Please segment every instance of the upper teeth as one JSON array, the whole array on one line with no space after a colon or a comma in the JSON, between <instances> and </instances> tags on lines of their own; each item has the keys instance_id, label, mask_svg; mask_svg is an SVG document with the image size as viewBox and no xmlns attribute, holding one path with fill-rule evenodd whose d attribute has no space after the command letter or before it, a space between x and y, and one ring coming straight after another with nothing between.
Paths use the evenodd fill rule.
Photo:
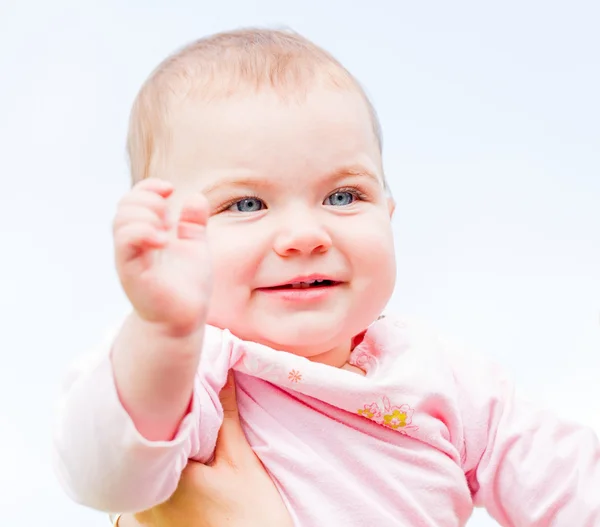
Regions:
<instances>
[{"instance_id":1,"label":"upper teeth","mask_svg":"<svg viewBox=\"0 0 600 527\"><path fill-rule=\"evenodd\" d=\"M317 284L322 283L326 280L312 280L314 281L306 282L300 282L294 283L292 284L292 288L305 288L309 287L314 284Z\"/></svg>"}]
</instances>

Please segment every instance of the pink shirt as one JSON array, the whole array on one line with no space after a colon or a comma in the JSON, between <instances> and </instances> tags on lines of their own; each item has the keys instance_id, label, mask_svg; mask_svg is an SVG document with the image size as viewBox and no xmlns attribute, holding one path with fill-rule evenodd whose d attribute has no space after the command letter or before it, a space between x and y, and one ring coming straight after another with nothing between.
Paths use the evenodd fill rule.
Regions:
<instances>
[{"instance_id":1,"label":"pink shirt","mask_svg":"<svg viewBox=\"0 0 600 527\"><path fill-rule=\"evenodd\" d=\"M351 363L365 369L366 376L312 362L307 359L237 339L228 332L208 327L190 413L185 417L173 442L149 442L137 432L116 393L107 344L98 357L82 364L69 375L60 403L55 439L55 465L60 480L71 497L82 504L105 511L142 511L170 497L189 458L207 462L213 453L223 413L218 396L230 367L235 371L241 422L251 445L277 485L297 526L387 526L398 525L452 527L465 525L474 506L483 506L503 526L600 526L600 444L592 431L514 399L513 387L496 366L479 357L468 356L417 325L386 317L372 324L351 356Z\"/></svg>"}]
</instances>

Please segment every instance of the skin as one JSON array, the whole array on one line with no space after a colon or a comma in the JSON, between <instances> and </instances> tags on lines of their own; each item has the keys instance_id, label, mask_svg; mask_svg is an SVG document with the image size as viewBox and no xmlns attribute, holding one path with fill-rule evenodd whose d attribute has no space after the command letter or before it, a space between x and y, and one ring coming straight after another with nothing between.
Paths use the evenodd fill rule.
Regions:
<instances>
[{"instance_id":1,"label":"skin","mask_svg":"<svg viewBox=\"0 0 600 527\"><path fill-rule=\"evenodd\" d=\"M187 106L173 117L169 178L183 196L199 190L207 197L211 214L207 232L213 266L213 294L208 313L208 322L219 327L228 327L240 338L259 342L338 367L346 362L352 337L367 327L381 312L393 290L396 269L390 221L391 205L384 190L380 152L363 99L355 92L318 88L309 92L303 102L285 102L268 90L249 96ZM315 271L345 281L345 286L324 302L303 306L274 300L261 293L259 288L278 284ZM221 209L247 196L255 196L263 202L262 210L254 212ZM338 189L348 189L337 199L348 199L351 192L365 195L346 206L333 206L325 201Z\"/></svg>"},{"instance_id":2,"label":"skin","mask_svg":"<svg viewBox=\"0 0 600 527\"><path fill-rule=\"evenodd\" d=\"M121 201L114 222L115 258L120 281L134 309L114 343L112 358L116 386L123 405L140 433L150 440L171 440L189 407L206 323L230 330L234 335L336 367L347 367L352 339L380 315L393 291L396 269L390 219L394 207L384 191L381 156L364 100L358 93L316 85L301 99L284 100L269 89L208 103L190 97L172 109L169 126L171 138L160 177L139 182ZM278 290L273 287L316 276L332 281L334 285L316 290Z\"/></svg>"},{"instance_id":3,"label":"skin","mask_svg":"<svg viewBox=\"0 0 600 527\"><path fill-rule=\"evenodd\" d=\"M250 447L241 427L233 382L231 378L221 393L220 397L224 412L224 419L217 441L214 461L209 466L194 462L190 463L183 473L178 489L167 502L152 509L135 515L123 515L119 521L119 527L167 527L175 525L181 527L292 527L293 523L277 490L264 468Z\"/></svg>"}]
</instances>

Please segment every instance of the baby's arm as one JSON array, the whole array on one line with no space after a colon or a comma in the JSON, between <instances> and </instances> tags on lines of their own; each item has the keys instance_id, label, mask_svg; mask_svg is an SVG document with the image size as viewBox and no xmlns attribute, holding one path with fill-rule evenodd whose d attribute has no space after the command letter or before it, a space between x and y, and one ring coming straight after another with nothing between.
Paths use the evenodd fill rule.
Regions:
<instances>
[{"instance_id":1,"label":"baby's arm","mask_svg":"<svg viewBox=\"0 0 600 527\"><path fill-rule=\"evenodd\" d=\"M169 334L159 325L144 320L134 312L126 320L113 346L111 355L115 385L121 402L139 433L149 441L168 441L172 439L190 405L193 389L194 377L197 371L203 341L204 325L189 334L180 336Z\"/></svg>"},{"instance_id":2,"label":"baby's arm","mask_svg":"<svg viewBox=\"0 0 600 527\"><path fill-rule=\"evenodd\" d=\"M548 411L544 411L515 396L513 385L497 366L480 359L459 357L455 372L463 421L463 466L477 506L483 506L501 525L568 526L600 525L600 443L594 431Z\"/></svg>"},{"instance_id":3,"label":"baby's arm","mask_svg":"<svg viewBox=\"0 0 600 527\"><path fill-rule=\"evenodd\" d=\"M71 498L77 502L96 509L111 512L137 512L161 503L171 496L177 486L180 476L190 457L207 462L212 454L223 414L218 397L234 355L232 343L221 331L211 327L206 327L200 367L193 380L193 387L183 416L170 440L150 440L140 433L121 400L117 389L110 351L112 335L96 354L82 361L71 369L64 385L56 418L54 442L54 465L59 480Z\"/></svg>"},{"instance_id":4,"label":"baby's arm","mask_svg":"<svg viewBox=\"0 0 600 527\"><path fill-rule=\"evenodd\" d=\"M57 471L69 494L78 502L102 510L136 511L155 505L168 498L174 490L189 455L203 455L198 449L200 408L202 409L203 430L218 428L219 415L218 390L225 380L230 354L221 357L226 363L208 383L208 377L196 377L204 336L211 281L205 235L207 213L205 201L200 196L185 204L175 226L170 224L167 214L167 200L173 189L169 183L151 178L138 184L121 202L114 223L115 255L120 280L133 308L133 313L123 325L110 351L96 364L88 364L71 379L61 403L55 445ZM207 348L220 352L218 342Z\"/></svg>"}]
</instances>

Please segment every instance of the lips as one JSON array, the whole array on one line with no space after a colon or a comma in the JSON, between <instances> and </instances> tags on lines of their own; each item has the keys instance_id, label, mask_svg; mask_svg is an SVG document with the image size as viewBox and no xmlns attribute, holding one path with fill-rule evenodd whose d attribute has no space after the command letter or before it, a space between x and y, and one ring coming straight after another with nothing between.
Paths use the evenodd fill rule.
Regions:
<instances>
[{"instance_id":1,"label":"lips","mask_svg":"<svg viewBox=\"0 0 600 527\"><path fill-rule=\"evenodd\" d=\"M335 281L328 279L313 279L315 280L295 281L284 284L266 288L263 289L275 290L290 289L305 289L319 287L329 287L340 284L340 282Z\"/></svg>"},{"instance_id":2,"label":"lips","mask_svg":"<svg viewBox=\"0 0 600 527\"><path fill-rule=\"evenodd\" d=\"M334 275L316 274L297 276L289 280L283 281L274 285L269 285L261 287L260 289L269 291L286 290L308 289L325 288L339 285L344 283L335 279Z\"/></svg>"}]
</instances>

